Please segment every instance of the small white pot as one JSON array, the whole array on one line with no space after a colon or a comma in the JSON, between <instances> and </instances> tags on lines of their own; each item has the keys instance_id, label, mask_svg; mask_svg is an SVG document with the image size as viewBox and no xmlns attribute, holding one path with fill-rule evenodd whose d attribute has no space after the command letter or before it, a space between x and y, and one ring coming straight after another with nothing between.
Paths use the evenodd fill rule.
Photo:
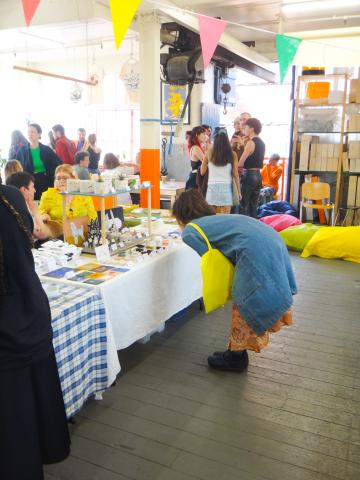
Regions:
<instances>
[{"instance_id":1,"label":"small white pot","mask_svg":"<svg viewBox=\"0 0 360 480\"><path fill-rule=\"evenodd\" d=\"M106 186L105 182L94 182L94 193L102 195L106 193Z\"/></svg>"},{"instance_id":2,"label":"small white pot","mask_svg":"<svg viewBox=\"0 0 360 480\"><path fill-rule=\"evenodd\" d=\"M67 191L70 192L79 192L80 190L80 180L76 179L68 179L67 182Z\"/></svg>"},{"instance_id":3,"label":"small white pot","mask_svg":"<svg viewBox=\"0 0 360 480\"><path fill-rule=\"evenodd\" d=\"M79 180L80 184L80 192L83 193L93 193L94 191L93 181L91 180Z\"/></svg>"}]
</instances>

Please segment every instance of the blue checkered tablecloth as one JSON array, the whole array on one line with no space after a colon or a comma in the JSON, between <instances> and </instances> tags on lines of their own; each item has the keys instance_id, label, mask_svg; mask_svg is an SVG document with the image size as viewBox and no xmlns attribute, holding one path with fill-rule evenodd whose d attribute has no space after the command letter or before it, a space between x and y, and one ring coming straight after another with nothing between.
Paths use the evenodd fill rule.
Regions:
<instances>
[{"instance_id":1,"label":"blue checkered tablecloth","mask_svg":"<svg viewBox=\"0 0 360 480\"><path fill-rule=\"evenodd\" d=\"M53 341L67 417L69 418L78 412L89 397L106 389L108 385L107 344L105 309L101 298L97 291L83 288L76 288L72 286L60 285L58 290L59 294L54 298L50 298L50 304L52 313Z\"/></svg>"}]
</instances>

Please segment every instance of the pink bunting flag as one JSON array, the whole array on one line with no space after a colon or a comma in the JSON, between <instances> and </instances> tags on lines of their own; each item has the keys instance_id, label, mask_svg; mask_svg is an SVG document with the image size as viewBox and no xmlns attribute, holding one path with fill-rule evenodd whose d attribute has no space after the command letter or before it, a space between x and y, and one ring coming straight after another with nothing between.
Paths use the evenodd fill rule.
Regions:
<instances>
[{"instance_id":1,"label":"pink bunting flag","mask_svg":"<svg viewBox=\"0 0 360 480\"><path fill-rule=\"evenodd\" d=\"M218 19L207 16L199 15L198 17L199 25L199 29L201 45L204 64L204 71L209 64L217 46L220 38L228 22Z\"/></svg>"},{"instance_id":2,"label":"pink bunting flag","mask_svg":"<svg viewBox=\"0 0 360 480\"><path fill-rule=\"evenodd\" d=\"M36 11L41 0L22 0L23 7L26 24L28 26L29 26Z\"/></svg>"}]
</instances>

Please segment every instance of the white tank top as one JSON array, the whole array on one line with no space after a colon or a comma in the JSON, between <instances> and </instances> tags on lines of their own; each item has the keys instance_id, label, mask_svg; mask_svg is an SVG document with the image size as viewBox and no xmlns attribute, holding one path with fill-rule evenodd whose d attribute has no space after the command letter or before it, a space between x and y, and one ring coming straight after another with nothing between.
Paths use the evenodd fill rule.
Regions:
<instances>
[{"instance_id":1,"label":"white tank top","mask_svg":"<svg viewBox=\"0 0 360 480\"><path fill-rule=\"evenodd\" d=\"M224 166L217 166L213 164L213 163L209 161L208 165L209 173L208 183L210 184L217 183L227 183L225 184L231 183L232 179L232 165L233 164L229 163Z\"/></svg>"}]
</instances>

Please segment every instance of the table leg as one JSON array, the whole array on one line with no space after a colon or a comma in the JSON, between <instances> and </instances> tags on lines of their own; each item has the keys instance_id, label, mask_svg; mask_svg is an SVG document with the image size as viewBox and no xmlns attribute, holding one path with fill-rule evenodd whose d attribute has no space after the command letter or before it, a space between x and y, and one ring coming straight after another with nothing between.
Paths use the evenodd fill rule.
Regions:
<instances>
[{"instance_id":1,"label":"table leg","mask_svg":"<svg viewBox=\"0 0 360 480\"><path fill-rule=\"evenodd\" d=\"M65 225L66 219L67 218L66 211L66 195L63 195L62 198L62 208L63 222L63 226ZM65 234L65 230L63 227L63 237L65 243L66 241Z\"/></svg>"},{"instance_id":2,"label":"table leg","mask_svg":"<svg viewBox=\"0 0 360 480\"><path fill-rule=\"evenodd\" d=\"M101 242L103 246L106 242L106 228L105 209L105 199L104 197L100 197L101 213Z\"/></svg>"},{"instance_id":3,"label":"table leg","mask_svg":"<svg viewBox=\"0 0 360 480\"><path fill-rule=\"evenodd\" d=\"M152 233L151 216L151 188L149 187L147 195L147 202L148 220L148 231L150 237Z\"/></svg>"}]
</instances>

